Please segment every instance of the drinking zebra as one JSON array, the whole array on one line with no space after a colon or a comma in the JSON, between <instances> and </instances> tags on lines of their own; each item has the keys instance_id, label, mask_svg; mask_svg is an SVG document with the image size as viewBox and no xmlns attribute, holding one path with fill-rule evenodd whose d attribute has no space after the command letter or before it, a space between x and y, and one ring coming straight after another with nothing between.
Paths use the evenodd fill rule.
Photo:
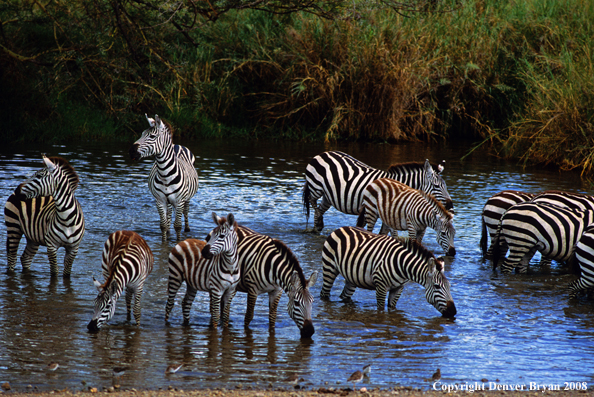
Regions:
<instances>
[{"instance_id":1,"label":"drinking zebra","mask_svg":"<svg viewBox=\"0 0 594 397\"><path fill-rule=\"evenodd\" d=\"M313 298L309 289L314 285L317 279L318 272L314 271L307 280L296 256L282 241L258 233L244 226L239 226L237 230L238 238L238 259L241 277L236 291L248 293L247 306L244 324L247 327L253 319L255 306L258 295L268 292L269 304L269 329L274 330L278 305L284 289L289 299L287 308L290 316L298 327L302 338L311 338L315 331L311 318Z\"/></svg>"},{"instance_id":2,"label":"drinking zebra","mask_svg":"<svg viewBox=\"0 0 594 397\"><path fill-rule=\"evenodd\" d=\"M198 187L198 175L194 165L194 157L188 149L172 143L172 127L156 115L155 119L147 118L151 127L143 131L141 138L135 142L129 151L130 156L134 161L155 155L155 160L149 176L149 189L155 198L160 218L160 226L162 234L162 240L166 240L169 232L172 208L175 210L174 228L176 232L177 241L181 241L182 213L185 220L185 232L190 231L188 216L190 201L197 191Z\"/></svg>"},{"instance_id":3,"label":"drinking zebra","mask_svg":"<svg viewBox=\"0 0 594 397\"><path fill-rule=\"evenodd\" d=\"M132 231L120 230L111 234L105 242L102 255L102 272L105 279L103 285L94 279L94 283L99 292L94 302L94 314L87 327L89 331L96 332L108 321L112 318L115 312L117 300L126 288L127 321L131 321L131 313L133 312L136 324L140 325L141 310L140 303L146 279L153 269L154 259L152 252L144 239L138 234ZM134 297L133 310L132 301Z\"/></svg>"},{"instance_id":4,"label":"drinking zebra","mask_svg":"<svg viewBox=\"0 0 594 397\"><path fill-rule=\"evenodd\" d=\"M570 259L573 248L585 228L594 221L594 210L574 210L543 203L535 203L529 202L514 205L502 217L492 244L493 250L493 269L499 264L500 259L505 253L501 251L499 241L504 239L509 249L509 255L501 265L501 272L510 273L514 268L520 273L526 273L531 257L538 251L549 260L566 261Z\"/></svg>"},{"instance_id":5,"label":"drinking zebra","mask_svg":"<svg viewBox=\"0 0 594 397\"><path fill-rule=\"evenodd\" d=\"M579 278L569 285L569 298L576 298L580 292L594 288L594 226L590 226L586 228L576 244L574 248L574 256L572 260L577 262L579 269Z\"/></svg>"},{"instance_id":6,"label":"drinking zebra","mask_svg":"<svg viewBox=\"0 0 594 397\"><path fill-rule=\"evenodd\" d=\"M432 166L428 160L424 163L406 163L393 165L386 171L373 168L345 153L337 151L331 151L315 156L306 167L302 201L306 218L309 219L310 205L314 210L314 230L319 232L324 228L323 215L331 206L344 213L357 215L362 202L363 191L369 183L379 178L389 178L397 180L413 188L432 194L449 209L454 207L441 173L443 166ZM319 198L322 199L320 205L316 204Z\"/></svg>"},{"instance_id":7,"label":"drinking zebra","mask_svg":"<svg viewBox=\"0 0 594 397\"><path fill-rule=\"evenodd\" d=\"M358 228L367 225L367 231L372 232L379 216L383 223L379 234L387 234L389 228L393 236L397 236L397 230L407 230L410 239L414 239L421 244L427 226L431 228L437 232L437 242L450 257L456 254L454 243L455 230L452 223L453 215L439 202L431 195L410 187L393 179L381 178L370 183L364 190L362 204L357 223Z\"/></svg>"},{"instance_id":8,"label":"drinking zebra","mask_svg":"<svg viewBox=\"0 0 594 397\"><path fill-rule=\"evenodd\" d=\"M516 204L529 201L534 198L535 194L526 192L511 190L507 190L497 193L488 199L483 209L481 217L481 234L480 245L483 259L491 259L493 250L492 242L496 233L499 222L504 213L511 207ZM491 246L487 249L487 234L491 242ZM500 247L503 252L507 251L507 245ZM502 239L501 244L505 244Z\"/></svg>"},{"instance_id":9,"label":"drinking zebra","mask_svg":"<svg viewBox=\"0 0 594 397\"><path fill-rule=\"evenodd\" d=\"M9 272L14 271L17 260L17 252L20 241L24 233L27 241L25 249L21 257L22 271L28 271L39 246L46 246L50 267L50 272L52 276L58 275L57 250L61 247L65 247L63 277L70 277L73 263L85 231L85 225L82 209L74 194L79 182L79 178L73 167L64 159L59 157L47 157L43 155L43 160L45 167L38 171L30 178L18 186L14 193L8 199L4 210L7 233L7 263Z\"/></svg>"},{"instance_id":10,"label":"drinking zebra","mask_svg":"<svg viewBox=\"0 0 594 397\"><path fill-rule=\"evenodd\" d=\"M182 311L185 325L189 324L191 306L195 298L197 291L208 291L210 295L210 327L217 328L220 320L223 327L228 327L230 306L240 279L240 270L238 262L238 246L237 225L231 212L227 217L218 217L213 211L212 216L216 226L210 234L209 242L195 239L187 239L177 244L172 250L169 255L168 299L166 305L165 320L168 321L178 291L184 281L186 282L186 294L182 301Z\"/></svg>"},{"instance_id":11,"label":"drinking zebra","mask_svg":"<svg viewBox=\"0 0 594 397\"><path fill-rule=\"evenodd\" d=\"M334 231L326 240L323 247L323 286L321 292L321 299L329 299L331 289L336 278L340 273L345 279L345 286L340 296L341 300L349 300L357 287L376 291L377 306L378 310L384 310L387 294L389 310L395 308L404 287L409 281L417 282L425 288L426 299L445 317L452 317L456 315L456 309L450 291L450 284L444 274L444 263L416 241L408 239L402 240L383 235L377 235L360 228L343 227Z\"/></svg>"}]
</instances>

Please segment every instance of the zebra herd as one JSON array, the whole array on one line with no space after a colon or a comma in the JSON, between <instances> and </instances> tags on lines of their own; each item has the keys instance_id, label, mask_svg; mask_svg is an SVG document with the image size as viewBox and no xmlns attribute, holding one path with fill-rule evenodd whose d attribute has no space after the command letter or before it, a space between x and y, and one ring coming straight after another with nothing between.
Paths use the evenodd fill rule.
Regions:
<instances>
[{"instance_id":1,"label":"zebra herd","mask_svg":"<svg viewBox=\"0 0 594 397\"><path fill-rule=\"evenodd\" d=\"M454 206L441 174L445 167L428 162L396 164L385 171L375 169L345 153L332 151L315 156L306 167L302 198L306 222L313 207L315 233L324 229L323 214L332 206L341 212L358 216L356 227L344 226L332 232L326 239L321 252L323 279L320 297L328 300L336 277L341 274L346 282L339 299L348 301L357 288L375 290L378 309L394 309L406 283L416 282L425 288L426 300L445 317L454 317L457 312L444 271L444 262L421 244L427 226L435 230L438 244L448 256L455 256ZM198 291L208 292L210 297L210 327L228 326L232 300L237 291L248 294L244 326L251 324L258 294L269 293L269 329L274 329L278 306L283 290L289 298L288 311L304 339L315 333L312 317L313 297L310 290L317 280L317 270L306 278L296 256L285 243L240 225L232 213L222 217L212 214L215 226L205 240L191 239L181 240L182 220L185 216L185 233L190 230L188 216L190 200L198 190L198 174L194 166L195 157L188 148L172 143L173 130L167 122L157 117L147 119L150 125L128 151L132 159L155 157L149 177L149 189L156 200L162 240L167 241L173 212L177 243L168 256L168 296L165 308L165 321L169 321L179 287L186 282L186 292L181 304L184 324L189 324L192 303ZM581 277L570 286L571 296L594 286L594 198L584 195L552 191L536 194L504 190L490 198L483 209L481 246L484 258L492 258L494 267L501 265L501 272L526 272L529 261L536 251L541 251L544 263L553 260L572 263L581 269ZM7 263L9 273L15 270L19 242L24 234L27 242L21 260L23 271L28 271L40 244L47 247L52 277L58 274L56 251L61 247L66 248L63 276L68 278L85 230L84 215L74 195L80 179L73 168L65 159L43 155L44 167L18 186L5 204L5 222L7 229ZM88 330L95 333L113 316L118 298L125 291L128 320L140 321L140 302L145 281L153 269L154 257L146 241L134 231L119 230L110 235L104 245L102 256L103 283L93 280L98 292ZM372 232L378 219L383 223L378 235ZM500 258L508 248L511 254L500 264ZM407 230L408 238L398 237L398 230ZM487 236L492 239L487 250Z\"/></svg>"}]
</instances>

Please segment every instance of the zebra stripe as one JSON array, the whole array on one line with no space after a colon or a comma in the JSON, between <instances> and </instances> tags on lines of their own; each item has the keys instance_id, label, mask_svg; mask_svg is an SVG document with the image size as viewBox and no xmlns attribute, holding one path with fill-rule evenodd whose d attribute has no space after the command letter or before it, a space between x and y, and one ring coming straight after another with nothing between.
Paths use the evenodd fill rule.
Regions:
<instances>
[{"instance_id":1,"label":"zebra stripe","mask_svg":"<svg viewBox=\"0 0 594 397\"><path fill-rule=\"evenodd\" d=\"M455 230L452 223L453 215L439 202L431 195L412 188L398 181L387 178L380 178L369 184L364 191L362 204L357 224L358 228L367 225L367 231L372 232L379 217L383 223L380 234L387 234L388 228L393 236L397 236L397 230L407 230L410 239L414 239L420 244L428 226L437 232L437 243L443 248L447 255L454 256L456 252L454 245Z\"/></svg>"},{"instance_id":2,"label":"zebra stripe","mask_svg":"<svg viewBox=\"0 0 594 397\"><path fill-rule=\"evenodd\" d=\"M344 227L333 232L326 240L323 247L323 286L321 292L321 299L329 299L331 289L336 278L340 273L344 278L346 283L339 299L349 300L357 287L376 291L377 307L379 311L385 308L386 295L388 295L388 309L394 309L406 283L413 280L426 288L426 299L445 317L452 317L456 315L456 309L450 291L450 284L443 272L445 263L414 240L402 240L382 235L376 235L360 228Z\"/></svg>"},{"instance_id":3,"label":"zebra stripe","mask_svg":"<svg viewBox=\"0 0 594 397\"><path fill-rule=\"evenodd\" d=\"M309 289L314 285L317 279L317 271L312 272L310 279L306 279L296 256L282 241L258 233L246 227L239 226L237 230L238 236L238 260L241 271L241 278L236 291L248 293L247 306L244 324L248 326L253 318L255 305L258 295L268 292L269 302L269 326L270 330L274 329L277 313L277 308L284 289L289 299L287 309L290 316L300 330L301 338L311 338L315 331L311 318L313 298Z\"/></svg>"},{"instance_id":4,"label":"zebra stripe","mask_svg":"<svg viewBox=\"0 0 594 397\"><path fill-rule=\"evenodd\" d=\"M535 196L531 201L534 203L543 203L565 208L581 210L594 210L594 197L586 194L568 192L564 191L556 191L546 191Z\"/></svg>"},{"instance_id":5,"label":"zebra stripe","mask_svg":"<svg viewBox=\"0 0 594 397\"><path fill-rule=\"evenodd\" d=\"M17 252L20 241L24 233L27 240L26 246L21 258L23 271L30 270L31 263L40 246L46 246L50 267L50 272L52 276L58 275L57 250L63 246L65 250L63 277L70 277L72 266L85 231L84 217L81 206L74 196L74 192L78 186L79 179L74 169L65 159L58 157L47 158L44 154L43 159L45 167L37 172L30 178L17 187L14 193L8 198L4 211L7 230L7 257L8 271L14 271L17 260Z\"/></svg>"},{"instance_id":6,"label":"zebra stripe","mask_svg":"<svg viewBox=\"0 0 594 397\"><path fill-rule=\"evenodd\" d=\"M212 216L217 227L211 232L209 242L193 239L187 239L177 244L169 254L169 266L168 297L165 313L165 320L168 321L178 291L184 281L186 282L186 294L182 302L182 311L185 325L189 324L191 306L195 298L197 291L208 291L210 295L210 326L217 329L220 319L222 326L228 327L230 306L240 279L240 272L237 249L238 239L236 230L237 226L233 214L229 214L226 218L217 216L213 211Z\"/></svg>"},{"instance_id":7,"label":"zebra stripe","mask_svg":"<svg viewBox=\"0 0 594 397\"><path fill-rule=\"evenodd\" d=\"M590 226L586 228L576 244L574 250L574 258L579 266L579 278L569 285L569 298L576 298L583 291L594 288L594 226Z\"/></svg>"},{"instance_id":8,"label":"zebra stripe","mask_svg":"<svg viewBox=\"0 0 594 397\"><path fill-rule=\"evenodd\" d=\"M369 183L380 178L389 178L397 180L409 186L432 194L449 209L454 208L445 183L440 173L444 167L432 166L428 160L424 163L406 163L393 165L386 171L378 170L371 167L345 153L337 151L331 151L315 156L306 167L305 177L306 181L303 190L303 205L306 218L309 219L310 205L314 210L314 230L320 231L324 228L323 215L331 206L344 213L357 215L362 202L363 191ZM322 198L320 205L316 204L319 198Z\"/></svg>"},{"instance_id":9,"label":"zebra stripe","mask_svg":"<svg viewBox=\"0 0 594 397\"><path fill-rule=\"evenodd\" d=\"M536 196L534 194L520 191L510 190L507 190L497 193L488 199L482 211L481 234L480 245L483 259L491 259L493 250L492 243L497 230L497 227L504 213L511 207L516 204L529 201ZM487 250L487 233L491 241L491 245ZM499 248L504 251L507 251L507 245Z\"/></svg>"},{"instance_id":10,"label":"zebra stripe","mask_svg":"<svg viewBox=\"0 0 594 397\"><path fill-rule=\"evenodd\" d=\"M199 182L197 172L194 166L194 155L186 148L172 143L172 127L155 115L155 119L147 118L151 127L144 131L140 139L135 142L129 151L130 156L134 161L155 155L155 160L149 176L149 189L155 198L160 218L160 225L163 241L167 240L169 232L172 208L175 212L174 229L176 233L177 241L181 241L182 213L185 220L185 232L190 231L188 216L190 201L197 191Z\"/></svg>"},{"instance_id":11,"label":"zebra stripe","mask_svg":"<svg viewBox=\"0 0 594 397\"><path fill-rule=\"evenodd\" d=\"M140 303L146 279L153 269L154 259L152 252L144 239L134 231L121 230L113 233L109 236L104 245L102 257L102 272L105 279L103 285L94 279L94 283L99 292L94 302L94 313L92 319L87 326L88 331L96 332L108 321L113 317L118 299L126 288L127 321L131 321L131 312L133 311L136 325L140 325L141 310ZM134 298L133 309L132 308L132 298Z\"/></svg>"},{"instance_id":12,"label":"zebra stripe","mask_svg":"<svg viewBox=\"0 0 594 397\"><path fill-rule=\"evenodd\" d=\"M548 204L527 202L515 205L504 214L500 222L493 244L493 267L498 266L501 255L499 240L504 239L509 247L509 255L501 265L501 271L505 273L511 272L515 267L519 273L527 273L528 263L537 250L543 257L561 262L569 260L574 246L585 228L594 221L594 210L573 210Z\"/></svg>"}]
</instances>

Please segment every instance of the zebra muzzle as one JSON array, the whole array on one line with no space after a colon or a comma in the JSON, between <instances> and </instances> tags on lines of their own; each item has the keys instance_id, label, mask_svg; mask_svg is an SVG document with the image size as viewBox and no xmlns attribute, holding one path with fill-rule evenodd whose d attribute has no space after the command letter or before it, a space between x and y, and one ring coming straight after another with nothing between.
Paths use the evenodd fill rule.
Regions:
<instances>
[{"instance_id":1,"label":"zebra muzzle","mask_svg":"<svg viewBox=\"0 0 594 397\"><path fill-rule=\"evenodd\" d=\"M213 258L213 254L210 251L210 245L207 245L202 249L201 254L205 259L211 259Z\"/></svg>"},{"instance_id":2,"label":"zebra muzzle","mask_svg":"<svg viewBox=\"0 0 594 397\"><path fill-rule=\"evenodd\" d=\"M94 333L98 332L99 330L98 322L96 319L92 319L87 326L88 331Z\"/></svg>"},{"instance_id":3,"label":"zebra muzzle","mask_svg":"<svg viewBox=\"0 0 594 397\"><path fill-rule=\"evenodd\" d=\"M305 320L303 326L300 330L301 335L301 339L307 339L311 338L315 331L313 324L310 320Z\"/></svg>"},{"instance_id":4,"label":"zebra muzzle","mask_svg":"<svg viewBox=\"0 0 594 397\"><path fill-rule=\"evenodd\" d=\"M139 144L135 144L130 147L129 152L130 158L133 160L137 160L141 159L141 155L138 151Z\"/></svg>"},{"instance_id":5,"label":"zebra muzzle","mask_svg":"<svg viewBox=\"0 0 594 397\"><path fill-rule=\"evenodd\" d=\"M447 318L451 318L455 316L457 314L457 310L453 301L447 301L446 304L446 309L442 312L442 316Z\"/></svg>"}]
</instances>

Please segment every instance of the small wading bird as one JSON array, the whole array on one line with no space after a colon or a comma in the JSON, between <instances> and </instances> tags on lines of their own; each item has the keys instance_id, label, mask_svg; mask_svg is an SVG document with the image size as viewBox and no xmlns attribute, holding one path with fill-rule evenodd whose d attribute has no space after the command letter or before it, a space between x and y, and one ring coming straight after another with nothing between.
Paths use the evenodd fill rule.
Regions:
<instances>
[{"instance_id":1,"label":"small wading bird","mask_svg":"<svg viewBox=\"0 0 594 397\"><path fill-rule=\"evenodd\" d=\"M353 389L355 388L355 384L360 382L362 381L364 376L363 374L364 373L359 370L357 370L348 378L347 382L352 382L353 384Z\"/></svg>"},{"instance_id":2,"label":"small wading bird","mask_svg":"<svg viewBox=\"0 0 594 397\"><path fill-rule=\"evenodd\" d=\"M56 362L52 362L47 365L47 369L50 371L54 371L58 369L60 365Z\"/></svg>"},{"instance_id":3,"label":"small wading bird","mask_svg":"<svg viewBox=\"0 0 594 397\"><path fill-rule=\"evenodd\" d=\"M177 372L183 365L183 362L182 364L176 365L169 365L166 370L165 373L168 374L172 374Z\"/></svg>"}]
</instances>

